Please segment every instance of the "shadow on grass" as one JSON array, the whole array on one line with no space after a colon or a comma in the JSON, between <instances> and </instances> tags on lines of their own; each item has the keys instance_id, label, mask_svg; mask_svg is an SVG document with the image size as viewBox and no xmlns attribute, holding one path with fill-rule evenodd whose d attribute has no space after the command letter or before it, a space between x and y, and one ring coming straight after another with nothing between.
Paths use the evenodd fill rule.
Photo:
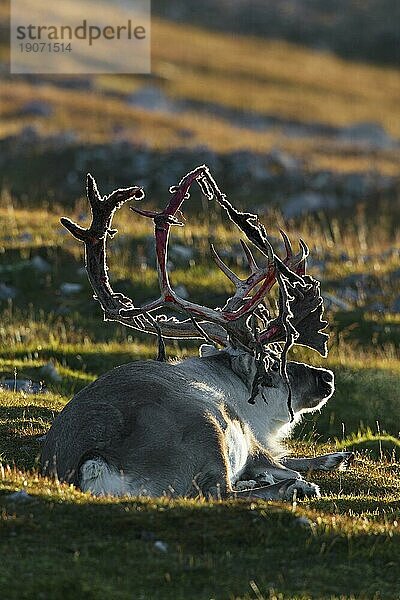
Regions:
<instances>
[{"instance_id":1,"label":"shadow on grass","mask_svg":"<svg viewBox=\"0 0 400 600\"><path fill-rule=\"evenodd\" d=\"M38 438L45 434L56 415L57 411L29 404L29 405L18 407L0 407L0 459L3 464L15 465L18 469L32 469L37 463L37 458L41 448L41 443Z\"/></svg>"},{"instance_id":2,"label":"shadow on grass","mask_svg":"<svg viewBox=\"0 0 400 600\"><path fill-rule=\"evenodd\" d=\"M134 588L135 598L162 599L251 598L250 582L255 581L260 592L268 597L271 589L300 597L336 598L358 593L360 598L369 598L379 591L379 598L392 598L397 575L399 535L395 533L390 539L385 533L351 530L351 522L330 525L327 519L312 527L299 526L297 516L290 504L286 507L245 502L221 503L166 502L162 500L100 501L63 502L44 493L30 503L8 509L13 518L4 519L0 547L3 552L0 592L11 585L17 598L22 583L15 581L15 563L16 559L22 572L34 572L35 576L29 580L29 591L32 598L45 588L50 597L76 598L76 592L87 590L90 598L131 598ZM41 549L40 553L32 553L32 538ZM66 588L67 577L75 583L71 588ZM307 516L312 520L315 514L311 512Z\"/></svg>"}]
</instances>

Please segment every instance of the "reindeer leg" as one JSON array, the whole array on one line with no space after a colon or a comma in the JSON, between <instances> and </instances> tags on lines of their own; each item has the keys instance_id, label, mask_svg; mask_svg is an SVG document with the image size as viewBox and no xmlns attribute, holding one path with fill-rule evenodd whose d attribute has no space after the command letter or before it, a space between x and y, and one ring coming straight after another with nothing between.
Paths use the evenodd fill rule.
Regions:
<instances>
[{"instance_id":1,"label":"reindeer leg","mask_svg":"<svg viewBox=\"0 0 400 600\"><path fill-rule=\"evenodd\" d=\"M316 470L326 471L329 470L345 470L350 466L354 459L354 453L346 451L336 452L314 457L296 458L285 457L279 461L287 468L296 470L300 472L308 472Z\"/></svg>"},{"instance_id":2,"label":"reindeer leg","mask_svg":"<svg viewBox=\"0 0 400 600\"><path fill-rule=\"evenodd\" d=\"M255 445L252 453L249 457L241 475L240 480L232 483L234 488L236 488L235 497L248 497L253 498L258 497L266 499L270 499L291 500L295 493L297 498L310 497L320 497L320 492L319 487L315 484L305 481L298 471L283 465L273 459L270 455L267 450L258 445ZM252 489L242 489L247 486Z\"/></svg>"},{"instance_id":3,"label":"reindeer leg","mask_svg":"<svg viewBox=\"0 0 400 600\"><path fill-rule=\"evenodd\" d=\"M294 497L301 499L305 497L320 497L320 491L318 486L300 479L287 479L271 485L245 490L234 490L228 495L232 498L246 499L283 500L292 501Z\"/></svg>"}]
</instances>

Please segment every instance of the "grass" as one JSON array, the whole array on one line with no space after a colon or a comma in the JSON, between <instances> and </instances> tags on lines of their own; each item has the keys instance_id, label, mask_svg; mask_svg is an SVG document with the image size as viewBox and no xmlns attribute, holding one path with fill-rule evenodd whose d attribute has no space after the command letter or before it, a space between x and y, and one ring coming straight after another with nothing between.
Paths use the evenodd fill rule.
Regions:
<instances>
[{"instance_id":1,"label":"grass","mask_svg":"<svg viewBox=\"0 0 400 600\"><path fill-rule=\"evenodd\" d=\"M36 211L29 220L26 209L8 199L0 211L2 223L0 266L4 281L19 291L14 300L4 305L0 336L0 373L3 378L31 379L45 382L48 392L35 395L0 390L0 461L3 465L0 480L0 551L3 557L0 579L1 598L130 598L134 598L252 599L394 599L396 592L400 545L400 443L399 439L400 373L398 357L399 323L396 315L364 314L361 320L359 310L328 315L332 323L331 353L325 362L298 346L291 357L331 367L336 375L336 394L319 415L309 417L296 427L295 440L290 443L294 455L316 454L346 448L356 451L356 462L348 472L309 475L324 491L320 499L289 504L266 502L146 499L97 499L65 485L42 478L36 470L41 437L72 394L115 365L155 355L155 343L112 323L102 323L98 306L87 301L91 292L78 270L81 264L81 247L58 230L59 209ZM360 253L377 254L397 248L398 240L389 228L377 230L364 214L355 232L349 225L311 221L288 224L291 237L311 238L314 252L329 256L326 266L327 286L340 278L343 264L338 247L332 245L332 234L348 252L347 273L364 271ZM113 241L116 252L111 268L115 288L143 297L155 295L155 271L150 262L144 271L135 267L135 257L149 233L146 224L120 219L121 236ZM206 223L189 224L172 239L193 247L197 254L193 266L178 265L172 273L175 281L184 282L197 299L217 300L229 290L208 259ZM236 242L235 233L216 219L211 224L220 245L228 248ZM64 280L82 282L82 291L67 299L54 293ZM47 274L33 273L30 259L39 254L52 266ZM169 345L168 356L181 356L196 352L195 344L185 346ZM40 369L51 360L62 378L58 383L51 380ZM27 502L10 502L8 494L24 489L29 495ZM380 264L384 276L396 269L395 253L388 254L388 264ZM388 278L380 292L392 298L397 293ZM361 228L372 244L365 249ZM16 563L23 576L15 580ZM376 338L376 326L381 328L381 338ZM231 265L243 272L243 264Z\"/></svg>"},{"instance_id":2,"label":"grass","mask_svg":"<svg viewBox=\"0 0 400 600\"><path fill-rule=\"evenodd\" d=\"M42 79L41 85L19 76L3 82L0 112L0 139L16 135L28 126L36 128L41 137L67 132L75 134L75 143L96 145L115 142L119 137L161 151L184 147L193 149L202 146L223 153L246 148L260 153L278 147L305 161L311 169L330 169L341 172L371 171L397 176L399 163L399 149L359 148L355 151L352 145L344 147L335 137L328 139L321 133L313 136L287 136L284 123L319 124L341 127L360 122L378 123L395 138L400 136L398 110L400 91L398 74L395 68L383 68L340 59L331 55L284 42L211 32L184 24L176 24L152 18L152 81L129 75L93 76L90 80L92 87L84 92L59 86L57 79ZM147 85L158 86L172 102L179 101L181 108L177 111L150 111L129 104L128 99L132 93ZM275 119L276 124L263 131L233 124L223 110L248 111ZM21 110L33 97L50 105L53 112L47 117L23 114ZM218 115L209 111L210 103L223 111ZM37 167L35 157L31 157L33 173Z\"/></svg>"},{"instance_id":3,"label":"grass","mask_svg":"<svg viewBox=\"0 0 400 600\"><path fill-rule=\"evenodd\" d=\"M294 455L313 455L341 449L354 449L357 458L350 471L309 475L322 488L322 498L290 504L267 502L94 498L71 487L42 478L37 470L40 438L72 395L114 365L155 356L156 342L114 323L103 323L82 268L82 247L59 226L59 216L67 214L84 225L88 213L86 201L63 193L59 182L104 163L104 149L123 139L159 153L163 170L168 152L178 148L190 152L202 145L221 154L244 148L259 153L279 148L299 159L311 181L314 171L329 169L340 174L358 172L398 176L400 148L374 148L342 144L334 135L287 135L287 123L340 128L361 121L377 123L395 138L400 136L398 112L400 90L398 71L344 60L287 43L227 35L153 19L153 78L126 76L93 76L86 91L64 87L62 78L5 77L1 87L0 144L8 156L0 165L0 282L15 290L15 298L0 302L0 379L28 379L45 384L47 392L34 395L0 389L0 598L109 598L221 600L393 600L399 597L398 580L400 548L400 368L399 364L400 320L392 308L397 297L400 247L398 198L378 194L371 206L358 205L336 215L320 213L295 221L285 221L278 209L261 216L279 253L278 229L283 227L294 241L301 236L311 246L311 272L321 279L323 291L341 297L343 277L365 275L369 294L348 300L349 310L328 310L331 335L329 357L326 362L299 346L292 351L292 359L328 366L335 371L336 393L320 414L303 419L290 443ZM228 255L229 265L242 276L247 269L237 251L238 232L223 223L221 213L212 207L201 216L194 193L185 228L174 228L171 243L192 247L194 257L189 263L173 257L172 282L185 285L192 299L220 306L232 288L209 258L209 240ZM114 221L120 232L110 247L110 274L115 288L141 302L156 295L156 273L147 248L152 225L124 211ZM185 105L179 112L152 112L129 104L129 95L147 85L158 86L171 101ZM276 124L263 132L233 123L228 114L243 110L271 118ZM53 111L46 117L23 114L23 108L32 98L47 103ZM196 344L168 344L168 357L188 356L198 351ZM244 207L263 206L266 199L233 190ZM23 141L27 126L35 128L39 137L33 147ZM66 297L60 286L66 282L81 284L81 290ZM106 194L112 182L105 165L98 173ZM35 272L30 261L38 256L48 262L48 269ZM53 382L43 369L51 361L61 379ZM29 494L27 502L9 500L10 493L23 490ZM7 49L1 37L0 56L6 60ZM382 311L365 306L365 302L381 303ZM5 23L7 10L0 3L0 20ZM91 158L81 165L82 151ZM211 112L211 103L219 109L219 116ZM70 142L63 140L64 133L73 134Z\"/></svg>"},{"instance_id":4,"label":"grass","mask_svg":"<svg viewBox=\"0 0 400 600\"><path fill-rule=\"evenodd\" d=\"M396 507L382 518L374 514L374 495L363 497L362 512L372 516L355 519L353 515L333 514L329 498L297 507L268 503L145 500L97 500L32 476L28 481L18 473L7 471L4 477L4 488L9 491L19 488L27 489L33 501L21 507L3 503L1 547L4 552L0 586L11 598L58 597L130 598L134 589L135 598L247 598L393 598L398 566L398 528L394 518ZM11 570L17 560L23 577L25 593L12 577ZM157 551L156 540L167 545L167 552ZM339 505L348 502L344 491ZM307 519L305 527L300 519Z\"/></svg>"}]
</instances>

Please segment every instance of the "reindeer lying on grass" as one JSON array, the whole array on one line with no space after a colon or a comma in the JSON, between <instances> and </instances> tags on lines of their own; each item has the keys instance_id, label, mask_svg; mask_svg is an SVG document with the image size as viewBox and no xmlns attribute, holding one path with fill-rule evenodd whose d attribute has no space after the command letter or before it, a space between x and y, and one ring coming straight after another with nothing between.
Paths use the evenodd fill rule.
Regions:
<instances>
[{"instance_id":1,"label":"reindeer lying on grass","mask_svg":"<svg viewBox=\"0 0 400 600\"><path fill-rule=\"evenodd\" d=\"M61 222L76 238L84 243L88 277L107 320L114 320L140 331L158 335L158 361L137 361L113 369L79 392L56 418L46 438L41 458L43 471L97 495L163 495L252 498L290 499L294 496L319 496L318 486L303 479L299 472L344 468L353 457L346 451L313 458L282 458L284 451L279 442L303 414L320 409L334 393L334 377L332 371L286 360L288 350L295 343L305 345L326 356L327 334L322 331L328 324L322 320L323 308L318 282L305 273L308 248L300 241L301 253L294 255L288 237L281 231L287 256L282 260L275 255L264 227L254 214L238 212L221 192L206 166L200 166L185 176L176 187L170 189L172 196L166 208L160 213L132 208L137 214L154 219L160 298L137 308L131 299L113 291L108 280L106 260L106 240L117 232L111 229L112 215L128 200L144 198L143 190L138 187L117 190L102 199L92 176L87 177L87 193L92 213L92 223L87 230L64 217ZM237 289L222 308L212 309L179 297L171 286L167 271L167 247L171 225L181 225L176 216L195 181L208 199L217 201L247 238L265 258L266 266L259 268L246 242L241 242L251 273L244 281L234 274L211 247L214 260ZM164 338L204 339L210 344L200 346L200 356L172 364L165 362ZM279 287L279 314L273 319L263 301L276 282ZM184 316L183 320L156 313L162 307L171 308Z\"/></svg>"}]
</instances>

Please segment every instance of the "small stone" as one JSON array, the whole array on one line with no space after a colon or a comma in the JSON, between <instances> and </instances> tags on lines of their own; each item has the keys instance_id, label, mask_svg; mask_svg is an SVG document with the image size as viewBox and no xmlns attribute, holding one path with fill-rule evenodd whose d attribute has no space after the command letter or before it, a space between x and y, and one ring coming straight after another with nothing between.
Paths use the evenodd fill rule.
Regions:
<instances>
[{"instance_id":1,"label":"small stone","mask_svg":"<svg viewBox=\"0 0 400 600\"><path fill-rule=\"evenodd\" d=\"M78 283L71 283L65 282L60 285L60 290L62 294L67 295L73 295L80 292L83 288L82 284Z\"/></svg>"},{"instance_id":2,"label":"small stone","mask_svg":"<svg viewBox=\"0 0 400 600\"><path fill-rule=\"evenodd\" d=\"M19 135L18 140L20 144L30 144L37 143L40 138L40 135L36 127L32 125L27 125L29 126L26 126L21 130Z\"/></svg>"},{"instance_id":3,"label":"small stone","mask_svg":"<svg viewBox=\"0 0 400 600\"><path fill-rule=\"evenodd\" d=\"M0 282L0 300L5 300L14 299L17 294L17 292L16 288L12 287Z\"/></svg>"},{"instance_id":4,"label":"small stone","mask_svg":"<svg viewBox=\"0 0 400 600\"><path fill-rule=\"evenodd\" d=\"M45 117L50 117L53 113L53 109L51 105L46 102L39 100L32 100L23 105L20 112L21 115L40 116Z\"/></svg>"},{"instance_id":5,"label":"small stone","mask_svg":"<svg viewBox=\"0 0 400 600\"><path fill-rule=\"evenodd\" d=\"M154 548L160 552L165 553L167 553L168 549L168 545L164 542L160 540L158 540L154 542Z\"/></svg>"},{"instance_id":6,"label":"small stone","mask_svg":"<svg viewBox=\"0 0 400 600\"><path fill-rule=\"evenodd\" d=\"M61 376L52 362L49 362L43 366L40 370L40 374L44 377L48 378L55 382L59 382L63 380Z\"/></svg>"},{"instance_id":7,"label":"small stone","mask_svg":"<svg viewBox=\"0 0 400 600\"><path fill-rule=\"evenodd\" d=\"M25 490L19 490L19 491L6 495L5 498L6 501L17 503L24 503L29 502L33 500L33 497L28 494Z\"/></svg>"},{"instance_id":8,"label":"small stone","mask_svg":"<svg viewBox=\"0 0 400 600\"><path fill-rule=\"evenodd\" d=\"M291 155L287 153L277 149L273 149L269 154L269 158L273 164L277 165L285 171L289 172L297 170L300 166L299 162L296 158Z\"/></svg>"},{"instance_id":9,"label":"small stone","mask_svg":"<svg viewBox=\"0 0 400 600\"><path fill-rule=\"evenodd\" d=\"M283 208L283 213L286 218L293 218L309 212L314 212L323 209L337 209L338 201L335 195L329 194L324 194L313 191L306 191L304 192L290 197Z\"/></svg>"},{"instance_id":10,"label":"small stone","mask_svg":"<svg viewBox=\"0 0 400 600\"><path fill-rule=\"evenodd\" d=\"M6 390L14 392L23 392L27 394L32 394L45 393L46 390L42 383L37 383L30 380L11 379L7 379L0 382L0 389Z\"/></svg>"},{"instance_id":11,"label":"small stone","mask_svg":"<svg viewBox=\"0 0 400 600\"><path fill-rule=\"evenodd\" d=\"M302 516L298 517L294 520L294 525L307 529L309 529L315 526L315 524L306 517Z\"/></svg>"},{"instance_id":12,"label":"small stone","mask_svg":"<svg viewBox=\"0 0 400 600\"><path fill-rule=\"evenodd\" d=\"M398 296L395 300L392 306L392 311L397 314L398 313L400 313L400 296Z\"/></svg>"},{"instance_id":13,"label":"small stone","mask_svg":"<svg viewBox=\"0 0 400 600\"><path fill-rule=\"evenodd\" d=\"M189 294L187 289L186 288L183 284L179 285L175 288L175 290L176 294L185 300L189 298Z\"/></svg>"},{"instance_id":14,"label":"small stone","mask_svg":"<svg viewBox=\"0 0 400 600\"><path fill-rule=\"evenodd\" d=\"M391 137L380 124L373 122L358 122L343 128L338 137L342 140L357 144L368 144L374 147L381 148L392 148L395 143Z\"/></svg>"},{"instance_id":15,"label":"small stone","mask_svg":"<svg viewBox=\"0 0 400 600\"><path fill-rule=\"evenodd\" d=\"M322 295L325 302L326 308L330 309L334 307L338 308L341 310L347 311L351 310L351 306L346 302L338 298L332 294L324 292Z\"/></svg>"},{"instance_id":16,"label":"small stone","mask_svg":"<svg viewBox=\"0 0 400 600\"><path fill-rule=\"evenodd\" d=\"M177 260L188 261L194 258L194 252L192 248L178 244L175 244L171 246L169 250L173 260Z\"/></svg>"},{"instance_id":17,"label":"small stone","mask_svg":"<svg viewBox=\"0 0 400 600\"><path fill-rule=\"evenodd\" d=\"M39 255L35 255L31 260L31 265L37 272L44 273L51 271L51 265L44 259L40 256Z\"/></svg>"},{"instance_id":18,"label":"small stone","mask_svg":"<svg viewBox=\"0 0 400 600\"><path fill-rule=\"evenodd\" d=\"M162 89L151 85L143 87L131 94L128 98L128 103L132 106L140 107L148 111L172 113L178 112L180 109L179 103L165 94Z\"/></svg>"}]
</instances>

